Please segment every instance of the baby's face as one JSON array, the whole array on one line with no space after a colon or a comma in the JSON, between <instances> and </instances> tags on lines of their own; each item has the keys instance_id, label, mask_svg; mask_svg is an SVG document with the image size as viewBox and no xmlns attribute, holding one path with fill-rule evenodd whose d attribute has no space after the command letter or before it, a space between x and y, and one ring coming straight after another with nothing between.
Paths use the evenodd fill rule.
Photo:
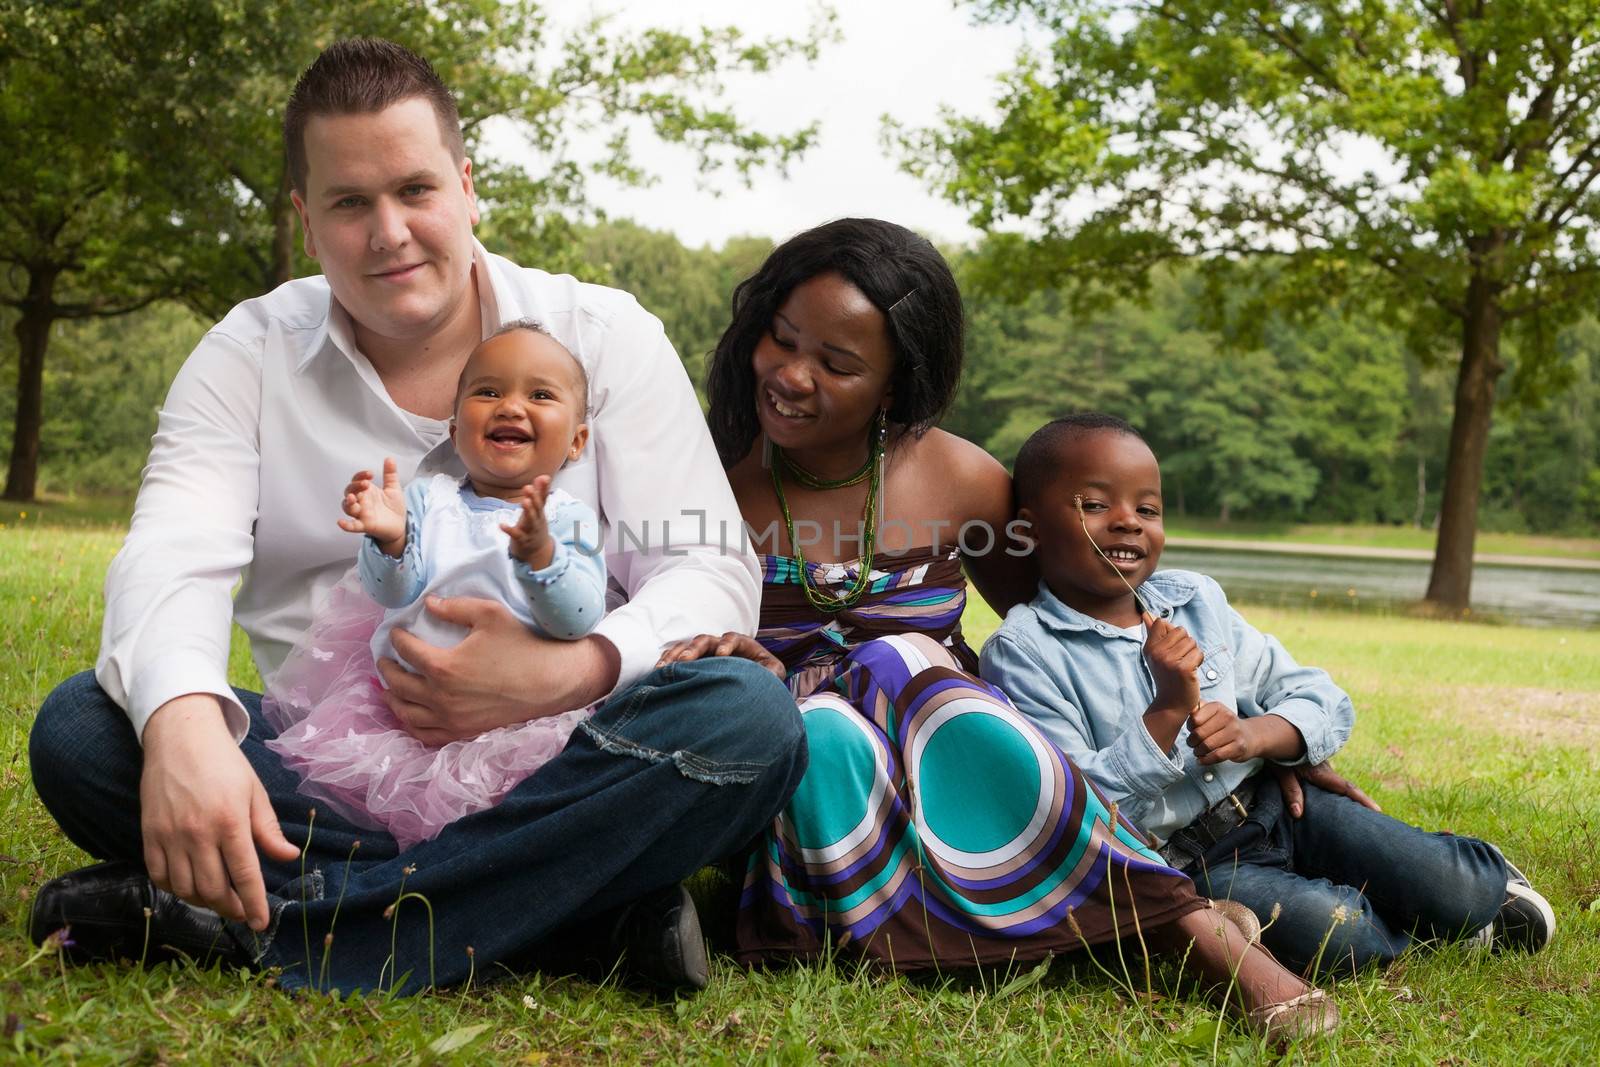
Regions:
<instances>
[{"instance_id":1,"label":"baby's face","mask_svg":"<svg viewBox=\"0 0 1600 1067\"><path fill-rule=\"evenodd\" d=\"M512 499L536 477L554 473L568 460L579 456L588 438L584 417L587 402L580 370L573 356L550 336L519 329L488 339L473 352L464 371L451 432L454 444L478 494Z\"/></svg>"},{"instance_id":2,"label":"baby's face","mask_svg":"<svg viewBox=\"0 0 1600 1067\"><path fill-rule=\"evenodd\" d=\"M1068 442L1062 449L1055 476L1031 507L1022 508L1019 516L1032 523L1041 573L1057 597L1083 611L1086 605L1118 600L1129 596L1122 579L1136 588L1156 569L1165 542L1159 467L1153 453L1140 438L1113 430L1093 431ZM1081 497L1081 517L1076 500Z\"/></svg>"}]
</instances>

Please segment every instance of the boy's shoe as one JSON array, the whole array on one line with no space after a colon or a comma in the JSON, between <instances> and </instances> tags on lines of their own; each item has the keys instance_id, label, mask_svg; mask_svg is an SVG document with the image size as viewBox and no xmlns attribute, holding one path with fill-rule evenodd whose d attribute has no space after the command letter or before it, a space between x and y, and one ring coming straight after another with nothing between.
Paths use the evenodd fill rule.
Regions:
<instances>
[{"instance_id":1,"label":"boy's shoe","mask_svg":"<svg viewBox=\"0 0 1600 1067\"><path fill-rule=\"evenodd\" d=\"M1536 953L1548 945L1556 929L1556 920L1549 902L1531 886L1521 871L1507 861L1508 879L1506 899L1492 922L1468 939L1468 943L1498 951L1517 949Z\"/></svg>"}]
</instances>

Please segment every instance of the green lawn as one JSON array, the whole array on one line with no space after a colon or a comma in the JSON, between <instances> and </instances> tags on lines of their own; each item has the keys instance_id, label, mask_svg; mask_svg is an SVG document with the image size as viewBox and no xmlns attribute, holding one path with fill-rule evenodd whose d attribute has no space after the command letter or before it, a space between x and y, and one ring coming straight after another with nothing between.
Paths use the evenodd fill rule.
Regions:
<instances>
[{"instance_id":1,"label":"green lawn","mask_svg":"<svg viewBox=\"0 0 1600 1067\"><path fill-rule=\"evenodd\" d=\"M1175 971L1158 970L1153 1003L1079 962L1060 960L1045 974L956 974L916 980L866 973L846 963L751 974L718 958L710 991L696 998L662 1005L613 986L532 975L484 974L493 983L396 1002L379 996L347 1001L285 997L259 977L179 969L61 968L53 956L36 957L23 934L29 897L43 881L86 860L58 834L33 794L26 769L26 735L33 710L57 680L91 663L98 638L99 583L121 533L84 508L65 527L9 518L0 534L0 617L6 618L0 676L0 1058L29 1063L414 1063L807 1062L818 1059L1008 1063L1270 1062L1265 1050L1198 1001L1174 993ZM1500 842L1552 900L1562 925L1557 944L1539 957L1487 956L1456 948L1413 957L1335 987L1346 1025L1333 1042L1291 1052L1295 1061L1352 1064L1555 1064L1600 1062L1600 1013L1594 1006L1600 966L1600 803L1594 798L1600 755L1600 633L1508 628L1346 614L1249 611L1303 659L1326 665L1353 692L1362 715L1342 766L1393 814L1430 826L1478 834ZM975 638L993 628L993 615L975 604L968 617ZM254 683L240 645L234 656L235 681Z\"/></svg>"}]
</instances>

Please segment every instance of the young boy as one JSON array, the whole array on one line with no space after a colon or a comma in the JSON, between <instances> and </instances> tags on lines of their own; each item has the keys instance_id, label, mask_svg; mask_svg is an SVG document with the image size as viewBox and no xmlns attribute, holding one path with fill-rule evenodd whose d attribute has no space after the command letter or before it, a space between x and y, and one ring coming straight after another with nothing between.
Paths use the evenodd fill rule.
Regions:
<instances>
[{"instance_id":1,"label":"young boy","mask_svg":"<svg viewBox=\"0 0 1600 1067\"><path fill-rule=\"evenodd\" d=\"M1268 763L1319 765L1346 742L1355 717L1351 701L1323 670L1298 665L1275 639L1253 628L1231 607L1216 581L1195 572L1156 569L1164 544L1159 466L1153 453L1132 426L1110 415L1080 414L1053 421L1032 435L1017 457L1014 476L1020 517L1032 525L1043 582L1034 601L1014 608L982 652L982 676L999 687L1155 839L1169 862L1192 876L1203 895L1245 903L1265 922L1264 943L1289 968L1351 969L1393 959L1417 940L1476 940L1496 946L1542 949L1555 930L1552 910L1492 845L1472 838L1424 831L1306 782L1300 812L1289 812Z\"/></svg>"}]
</instances>

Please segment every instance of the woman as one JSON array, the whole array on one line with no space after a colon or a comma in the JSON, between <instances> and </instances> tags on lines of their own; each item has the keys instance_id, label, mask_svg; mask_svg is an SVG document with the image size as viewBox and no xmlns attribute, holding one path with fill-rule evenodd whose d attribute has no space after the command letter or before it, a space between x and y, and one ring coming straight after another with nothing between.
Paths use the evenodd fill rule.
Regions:
<instances>
[{"instance_id":1,"label":"woman","mask_svg":"<svg viewBox=\"0 0 1600 1067\"><path fill-rule=\"evenodd\" d=\"M1109 807L1071 762L974 673L976 660L959 633L967 571L987 601L1002 610L1033 595L1035 574L1027 554L1006 536L1013 514L1009 475L999 463L971 443L933 428L953 396L962 362L963 312L955 281L936 248L900 226L845 218L785 242L733 295L733 320L714 354L709 381L711 428L764 569L760 633L707 635L668 648L662 662L728 654L758 660L786 679L804 712L811 766L793 799L747 862L738 923L738 954L744 962L817 954L825 943L904 969L1022 961L1136 934L1169 949L1192 946L1208 976L1225 983L1236 959L1244 999L1259 1027L1277 1034L1323 1032L1334 1024L1335 1007L1247 943Z\"/></svg>"}]
</instances>

